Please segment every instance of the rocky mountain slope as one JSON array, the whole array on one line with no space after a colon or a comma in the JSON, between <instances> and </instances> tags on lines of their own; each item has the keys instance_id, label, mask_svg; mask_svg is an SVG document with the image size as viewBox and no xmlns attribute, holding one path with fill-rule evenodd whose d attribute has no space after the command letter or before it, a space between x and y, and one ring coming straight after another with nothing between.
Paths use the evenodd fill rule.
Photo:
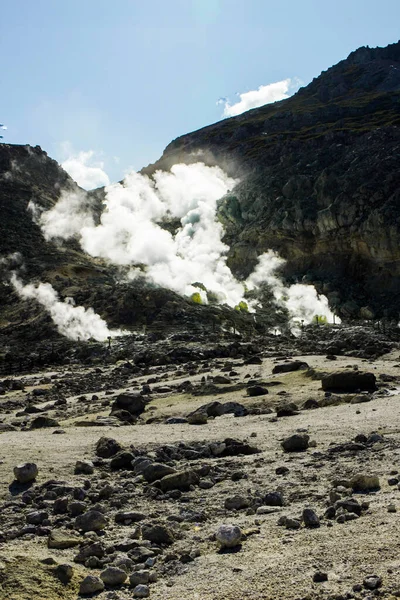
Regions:
<instances>
[{"instance_id":1,"label":"rocky mountain slope","mask_svg":"<svg viewBox=\"0 0 400 600\"><path fill-rule=\"evenodd\" d=\"M23 355L37 344L59 338L54 324L48 313L33 299L21 299L10 285L10 272L16 269L24 283L49 282L59 295L60 301L71 296L77 305L91 308L105 320L110 327L135 328L149 327L154 331L167 331L177 328L212 331L231 322L233 312L226 307L200 306L170 290L153 285L141 278L130 283L121 281L117 269L104 261L93 258L81 250L77 241L72 240L64 241L60 244L46 240L34 214L35 210L51 208L58 200L62 191L78 193L89 202L94 213L100 214L102 207L102 190L88 194L77 186L67 173L39 147L0 144L0 338L2 345L0 364L4 351L19 355L19 347ZM250 319L247 315L235 315L236 326L248 327Z\"/></svg>"},{"instance_id":2,"label":"rocky mountain slope","mask_svg":"<svg viewBox=\"0 0 400 600\"><path fill-rule=\"evenodd\" d=\"M227 229L225 241L230 245L230 265L238 275L247 275L254 266L257 255L269 248L275 249L287 259L286 276L296 279L305 277L329 294L332 305L342 305L342 313L355 317L362 315L360 308L369 305L379 316L386 308L396 313L400 290L400 173L398 169L400 145L400 41L385 48L359 48L346 59L324 72L291 98L248 111L174 140L165 150L160 160L143 171L149 173L159 168L165 169L177 162L203 161L223 166L230 174L241 175L242 181L220 204L220 216Z\"/></svg>"},{"instance_id":3,"label":"rocky mountain slope","mask_svg":"<svg viewBox=\"0 0 400 600\"><path fill-rule=\"evenodd\" d=\"M231 175L239 176L242 181L219 203L219 216L225 227L225 241L229 246L229 265L238 277L246 277L253 269L258 255L271 248L288 260L282 272L289 283L302 280L314 283L319 291L327 295L333 308L344 318L383 317L398 318L400 291L400 173L398 169L400 142L400 42L384 48L361 48L325 72L289 99L249 111L174 140L165 150L161 159L141 172L151 175L157 169L169 169L174 163L203 161L209 165L218 164ZM181 322L212 325L229 321L230 315L222 309L196 306L173 292L138 281L133 284L117 284L116 269L83 253L76 242L70 241L58 245L45 239L29 207L48 209L59 199L62 190L85 194L58 164L38 147L0 144L0 257L19 252L22 256L24 281L49 281L62 298L73 296L78 305L90 306L113 326L155 324L161 327ZM1 334L33 339L47 338L55 333L52 322L33 300L20 301L8 284L9 265L0 264ZM86 195L98 216L102 209L103 189Z\"/></svg>"}]
</instances>

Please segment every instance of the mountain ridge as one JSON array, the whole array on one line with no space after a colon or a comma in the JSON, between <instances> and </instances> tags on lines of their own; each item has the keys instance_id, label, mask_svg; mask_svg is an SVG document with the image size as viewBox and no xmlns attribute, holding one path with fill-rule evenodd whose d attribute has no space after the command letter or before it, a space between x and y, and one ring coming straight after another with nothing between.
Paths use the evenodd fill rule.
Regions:
<instances>
[{"instance_id":1,"label":"mountain ridge","mask_svg":"<svg viewBox=\"0 0 400 600\"><path fill-rule=\"evenodd\" d=\"M256 265L258 256L271 248L287 260L281 272L288 282L313 282L319 292L327 295L332 308L344 318L397 317L400 295L400 174L397 167L400 149L400 46L399 42L384 48L360 48L316 78L290 98L254 109L177 138L168 145L159 161L140 171L150 176L158 169L168 169L177 162L190 163L202 161L207 165L220 165L230 176L240 177L240 183L219 202L218 217L225 227L224 242L229 246L228 263L237 278L246 278ZM60 245L46 241L27 208L31 201L48 210L58 200L62 189L84 194L99 217L104 190L100 189L85 193L42 149L1 143L0 148L0 212L0 254L4 256L17 251L22 252L26 278L49 280L62 297L73 294L78 303L92 307L114 325L154 322L170 302L171 308L164 311L168 318L179 319L180 310L188 311L187 302L172 292L142 283L134 289L128 285L115 287L116 269L83 253L75 240ZM3 282L0 291L3 319L8 328L14 322L10 304L18 301ZM148 307L142 298L150 298Z\"/></svg>"}]
</instances>

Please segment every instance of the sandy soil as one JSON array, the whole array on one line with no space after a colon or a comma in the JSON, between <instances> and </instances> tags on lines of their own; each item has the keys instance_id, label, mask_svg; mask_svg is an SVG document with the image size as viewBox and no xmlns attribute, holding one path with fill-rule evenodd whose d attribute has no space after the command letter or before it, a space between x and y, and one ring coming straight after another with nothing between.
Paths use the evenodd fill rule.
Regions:
<instances>
[{"instance_id":1,"label":"sandy soil","mask_svg":"<svg viewBox=\"0 0 400 600\"><path fill-rule=\"evenodd\" d=\"M80 480L72 474L75 460L94 457L94 444L103 435L114 438L124 445L151 448L161 444L221 440L230 437L248 440L263 452L255 456L213 459L226 468L243 470L248 478L235 481L226 478L212 488L188 493L191 508L205 511L209 517L203 524L183 523L178 548L199 549L200 557L176 570L165 569L158 582L151 585L151 598L170 600L209 600L325 597L352 592L353 585L362 583L365 576L377 573L384 580L381 594L388 598L400 595L400 576L398 512L387 512L392 503L400 511L400 490L386 482L392 472L400 469L400 397L395 384L385 384L369 403L345 404L301 412L296 416L270 420L273 414L252 415L240 418L225 415L200 426L158 423L123 427L75 427L71 417L61 424L67 433L55 436L50 429L4 433L0 435L0 496L5 501L10 498L9 487L14 465L27 461L37 462L40 470L38 483L53 479ZM369 501L370 507L359 519L341 524L323 519L319 529L288 530L276 524L280 515L300 517L303 509L309 505L321 516L325 511L333 480L350 477L358 472L378 474L382 488L378 492L356 495L359 501ZM271 376L274 361L267 359L259 366L235 367L240 381L247 373L267 381L279 380L281 385L270 387L269 396L259 399L260 406L274 406L284 398L300 405L308 398L323 399L320 382L307 377L303 371ZM21 573L31 570L35 561L52 555L58 562L71 562L74 551L49 551L45 539L37 537L26 541L19 539L0 546L0 556L9 572L11 564ZM249 402L242 390L211 398L172 394L157 398L146 408L154 416L184 414L210 400ZM315 369L330 370L348 367L373 371L379 380L379 374L400 375L399 353L395 352L372 363L341 356L334 364L320 356L300 357ZM246 514L246 510L225 511L224 498L238 494L252 495L280 490L288 504L267 515ZM252 530L238 552L220 553L210 537L221 523L236 523L244 530ZM383 435L386 443L373 446L369 451L352 455L340 453L333 457L328 451L330 445L350 441L359 433L369 434L374 431ZM307 432L316 445L304 453L284 454L280 445L281 439L299 430ZM48 593L33 587L30 592L21 585L20 596L15 589L9 598L37 600L51 598L76 598L77 588L71 586L69 594L56 587ZM177 512L176 502L165 501L150 507L161 519ZM124 587L112 597L103 592L98 598L130 598L133 593ZM313 583L313 573L318 570L328 573L328 582ZM283 465L290 469L285 477L276 475L275 468ZM6 560L20 556L16 564Z\"/></svg>"}]
</instances>

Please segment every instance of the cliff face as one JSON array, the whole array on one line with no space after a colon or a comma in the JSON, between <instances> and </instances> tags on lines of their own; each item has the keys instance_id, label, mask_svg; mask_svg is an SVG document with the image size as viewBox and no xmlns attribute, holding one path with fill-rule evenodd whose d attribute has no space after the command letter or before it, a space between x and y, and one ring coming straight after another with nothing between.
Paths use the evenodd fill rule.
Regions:
<instances>
[{"instance_id":1,"label":"cliff face","mask_svg":"<svg viewBox=\"0 0 400 600\"><path fill-rule=\"evenodd\" d=\"M379 315L386 309L397 313L400 294L400 55L400 42L384 48L361 48L314 80L289 99L249 111L177 139L170 144L159 161L143 171L150 173L159 168L169 168L173 163L203 160L208 164L219 164L230 173L241 176L241 183L220 204L220 216L226 227L226 241L230 246L230 265L237 274L246 275L252 270L257 255L269 248L275 249L288 260L284 273L291 279L307 278L328 294L333 304L341 304L346 315L359 317L361 308L368 305Z\"/></svg>"}]
</instances>

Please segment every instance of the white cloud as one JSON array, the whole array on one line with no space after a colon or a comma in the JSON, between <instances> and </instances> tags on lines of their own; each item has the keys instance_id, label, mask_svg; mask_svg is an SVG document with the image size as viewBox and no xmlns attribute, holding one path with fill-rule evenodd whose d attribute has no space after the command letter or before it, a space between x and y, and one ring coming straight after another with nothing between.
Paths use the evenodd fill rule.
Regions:
<instances>
[{"instance_id":1,"label":"white cloud","mask_svg":"<svg viewBox=\"0 0 400 600\"><path fill-rule=\"evenodd\" d=\"M94 155L94 151L90 150L86 152L83 151L71 156L62 162L62 166L68 173L78 184L81 187L87 190L109 185L110 181L108 176L103 169L104 167L104 163L100 161L93 162Z\"/></svg>"},{"instance_id":2,"label":"white cloud","mask_svg":"<svg viewBox=\"0 0 400 600\"><path fill-rule=\"evenodd\" d=\"M294 92L296 88L298 88L301 83L298 79L288 79L265 85L261 85L258 89L238 94L240 99L237 103L231 105L229 101L224 102L224 108L223 117L229 117L236 116L248 110L281 100L287 98L292 94L288 92ZM217 104L221 104L223 102L218 101Z\"/></svg>"}]
</instances>

